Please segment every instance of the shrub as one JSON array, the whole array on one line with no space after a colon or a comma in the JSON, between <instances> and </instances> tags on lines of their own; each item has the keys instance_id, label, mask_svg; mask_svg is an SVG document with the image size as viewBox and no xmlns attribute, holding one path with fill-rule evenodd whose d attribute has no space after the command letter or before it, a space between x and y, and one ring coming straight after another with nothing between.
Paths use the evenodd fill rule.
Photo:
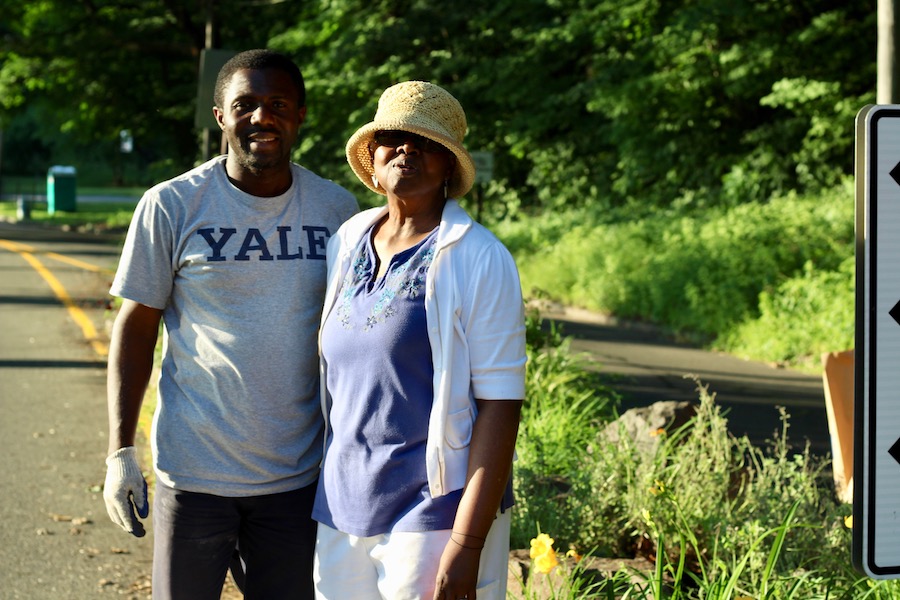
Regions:
<instances>
[{"instance_id":1,"label":"shrub","mask_svg":"<svg viewBox=\"0 0 900 600\"><path fill-rule=\"evenodd\" d=\"M852 322L853 304L846 302L854 241L852 190L847 183L809 197L788 194L763 203L750 203L693 214L659 213L632 221L622 215L605 215L606 220L582 211L576 219L555 215L546 224L534 218L496 228L503 239L508 235L526 290L542 290L561 302L635 320L650 321L699 340L720 340L720 347L738 349L770 361L803 361L819 352L847 339L847 324ZM762 338L778 338L790 329L791 335L775 344L760 344ZM809 325L801 328L793 327L797 321Z\"/></svg>"},{"instance_id":2,"label":"shrub","mask_svg":"<svg viewBox=\"0 0 900 600\"><path fill-rule=\"evenodd\" d=\"M810 369L821 369L820 357L823 353L849 349L854 347L855 258L851 256L835 271L824 271L816 268L812 262L807 262L801 274L785 281L773 290L761 292L759 298L759 317L741 323L722 336L716 344L718 348L749 359L768 360Z\"/></svg>"},{"instance_id":3,"label":"shrub","mask_svg":"<svg viewBox=\"0 0 900 600\"><path fill-rule=\"evenodd\" d=\"M634 442L626 438L614 443L609 436L598 436L588 420L568 419L565 426L575 439L590 437L576 427L592 427L594 441L578 455L578 464L559 475L567 487L549 486L539 480L546 464L532 468L533 453L522 452L517 478L517 489L529 491L516 507L521 533L548 532L564 548L596 556L627 557L641 553L656 563L656 571L614 576L610 586L632 598L672 598L722 600L738 598L810 598L891 597L900 592L899 582L867 580L849 568L850 531L845 525L851 507L837 503L829 477L822 476L828 462L807 452L792 453L788 444L789 416L782 411L783 429L764 450L728 433L727 420L706 387L698 382L699 400L694 417L682 428L658 434L661 440L654 451L638 451ZM600 598L599 586L573 585L571 581L550 589L552 598ZM589 567L562 568L556 578L583 577ZM533 405L534 412L556 409L550 404ZM527 538L514 540L515 547L528 547ZM540 587L526 582L528 594ZM532 413L531 422L541 422L541 417ZM535 441L526 436L523 442L527 447ZM563 343L555 351L565 351Z\"/></svg>"},{"instance_id":4,"label":"shrub","mask_svg":"<svg viewBox=\"0 0 900 600\"><path fill-rule=\"evenodd\" d=\"M583 357L570 353L569 342L555 326L543 327L537 311L529 311L526 322L528 362L526 372L526 401L523 406L517 448L518 459L514 471L514 483L517 505L513 513L512 540L513 547L526 547L534 534L536 523L559 532L581 525L563 511L560 504L572 486L571 476L579 469L582 454L591 442L598 424L610 420L615 403L615 394L598 384L595 377L585 370Z\"/></svg>"}]
</instances>

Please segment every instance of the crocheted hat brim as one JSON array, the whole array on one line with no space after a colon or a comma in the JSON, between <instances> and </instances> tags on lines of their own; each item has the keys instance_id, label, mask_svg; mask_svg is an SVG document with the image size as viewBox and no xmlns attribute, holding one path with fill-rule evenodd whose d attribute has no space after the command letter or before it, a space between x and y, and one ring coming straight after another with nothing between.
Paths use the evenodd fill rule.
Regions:
<instances>
[{"instance_id":1,"label":"crocheted hat brim","mask_svg":"<svg viewBox=\"0 0 900 600\"><path fill-rule=\"evenodd\" d=\"M359 128L349 139L346 146L346 156L351 168L363 184L375 193L386 195L384 189L373 184L372 142L375 132L385 130L399 130L417 134L439 143L450 150L456 156L456 166L448 185L448 197L459 198L468 193L474 183L476 169L472 157L461 143L467 127L463 109L456 99L442 88L427 82L411 81L398 84L387 89L380 98L377 111L373 121Z\"/></svg>"}]
</instances>

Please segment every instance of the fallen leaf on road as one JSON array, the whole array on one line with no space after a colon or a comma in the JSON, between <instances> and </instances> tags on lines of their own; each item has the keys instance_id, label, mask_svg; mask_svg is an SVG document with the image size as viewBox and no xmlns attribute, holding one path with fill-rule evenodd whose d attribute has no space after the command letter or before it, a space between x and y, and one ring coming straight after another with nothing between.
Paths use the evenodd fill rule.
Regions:
<instances>
[{"instance_id":1,"label":"fallen leaf on road","mask_svg":"<svg viewBox=\"0 0 900 600\"><path fill-rule=\"evenodd\" d=\"M71 516L52 513L48 514L52 520L58 522L71 522L73 518Z\"/></svg>"}]
</instances>

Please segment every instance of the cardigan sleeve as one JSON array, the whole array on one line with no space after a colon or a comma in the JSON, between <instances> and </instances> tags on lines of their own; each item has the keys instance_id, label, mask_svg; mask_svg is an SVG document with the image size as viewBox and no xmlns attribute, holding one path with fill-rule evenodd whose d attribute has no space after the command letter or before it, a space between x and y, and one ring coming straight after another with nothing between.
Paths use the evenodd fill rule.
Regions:
<instances>
[{"instance_id":1,"label":"cardigan sleeve","mask_svg":"<svg viewBox=\"0 0 900 600\"><path fill-rule=\"evenodd\" d=\"M519 400L525 398L525 366L526 362L525 341L524 306L518 272L514 261L508 250L495 238L492 243L465 262L462 287L461 318L469 351L472 390L475 398L483 400Z\"/></svg>"}]
</instances>

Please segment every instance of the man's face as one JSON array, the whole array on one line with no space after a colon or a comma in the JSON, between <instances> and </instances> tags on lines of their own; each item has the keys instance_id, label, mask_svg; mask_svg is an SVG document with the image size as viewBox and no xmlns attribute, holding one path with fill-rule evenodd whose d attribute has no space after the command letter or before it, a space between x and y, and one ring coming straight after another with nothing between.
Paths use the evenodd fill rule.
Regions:
<instances>
[{"instance_id":1,"label":"man's face","mask_svg":"<svg viewBox=\"0 0 900 600\"><path fill-rule=\"evenodd\" d=\"M299 105L298 92L289 75L277 69L252 70L243 69L235 72L224 91L224 106L214 108L214 113L229 146L229 163L234 159L234 167L259 175L269 170L280 172L289 169L291 150L306 113L306 107Z\"/></svg>"}]
</instances>

